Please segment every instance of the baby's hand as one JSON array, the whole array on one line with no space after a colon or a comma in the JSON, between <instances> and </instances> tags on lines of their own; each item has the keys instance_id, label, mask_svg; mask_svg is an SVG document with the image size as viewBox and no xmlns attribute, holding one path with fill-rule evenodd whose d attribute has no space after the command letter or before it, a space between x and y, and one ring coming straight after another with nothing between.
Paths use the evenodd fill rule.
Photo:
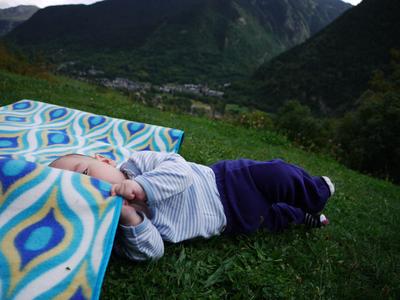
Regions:
<instances>
[{"instance_id":1,"label":"baby's hand","mask_svg":"<svg viewBox=\"0 0 400 300\"><path fill-rule=\"evenodd\" d=\"M113 196L115 195L119 195L128 200L134 200L144 201L146 200L146 196L145 192L141 186L135 180L127 179L117 184L113 184L113 185L111 189L111 195Z\"/></svg>"},{"instance_id":2,"label":"baby's hand","mask_svg":"<svg viewBox=\"0 0 400 300\"><path fill-rule=\"evenodd\" d=\"M129 226L135 226L141 223L142 219L140 215L136 212L135 208L129 205L129 203L125 200L123 200L123 205L121 211L120 218L120 222L122 225Z\"/></svg>"}]
</instances>

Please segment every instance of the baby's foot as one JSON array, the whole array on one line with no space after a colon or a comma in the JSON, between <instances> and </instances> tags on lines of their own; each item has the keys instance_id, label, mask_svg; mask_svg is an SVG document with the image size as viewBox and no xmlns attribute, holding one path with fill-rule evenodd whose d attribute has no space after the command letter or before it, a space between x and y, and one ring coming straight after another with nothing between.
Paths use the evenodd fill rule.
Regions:
<instances>
[{"instance_id":1,"label":"baby's foot","mask_svg":"<svg viewBox=\"0 0 400 300\"><path fill-rule=\"evenodd\" d=\"M333 196L335 192L335 187L333 183L330 178L326 176L322 176L322 177L328 186L330 191L330 196Z\"/></svg>"},{"instance_id":2,"label":"baby's foot","mask_svg":"<svg viewBox=\"0 0 400 300\"><path fill-rule=\"evenodd\" d=\"M305 216L304 223L307 227L312 228L319 228L323 226L325 226L329 224L329 220L327 218L324 214L317 215L313 215L309 213L305 213Z\"/></svg>"}]
</instances>

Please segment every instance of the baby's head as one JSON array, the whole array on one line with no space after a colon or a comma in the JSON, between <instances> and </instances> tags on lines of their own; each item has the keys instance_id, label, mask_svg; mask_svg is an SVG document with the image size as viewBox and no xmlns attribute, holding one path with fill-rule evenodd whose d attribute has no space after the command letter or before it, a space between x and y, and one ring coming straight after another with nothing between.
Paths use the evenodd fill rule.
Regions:
<instances>
[{"instance_id":1,"label":"baby's head","mask_svg":"<svg viewBox=\"0 0 400 300\"><path fill-rule=\"evenodd\" d=\"M49 164L50 167L71 171L84 174L93 177L106 181L112 184L119 183L126 179L125 175L116 167L116 162L103 156L97 154L93 157L79 154L68 154L57 159Z\"/></svg>"}]
</instances>

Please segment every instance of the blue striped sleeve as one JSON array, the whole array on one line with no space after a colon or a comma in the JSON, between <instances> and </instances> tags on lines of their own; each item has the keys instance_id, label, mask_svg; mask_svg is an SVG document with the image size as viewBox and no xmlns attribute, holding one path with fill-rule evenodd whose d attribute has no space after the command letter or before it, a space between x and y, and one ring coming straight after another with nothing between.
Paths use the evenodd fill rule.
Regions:
<instances>
[{"instance_id":1,"label":"blue striped sleeve","mask_svg":"<svg viewBox=\"0 0 400 300\"><path fill-rule=\"evenodd\" d=\"M142 216L143 220L141 223L135 226L125 226L120 224L118 229L119 233L118 239L113 247L118 255L127 257L128 259L137 261L154 260L161 258L164 253L164 246L163 241L157 229L143 213L137 212Z\"/></svg>"},{"instance_id":2,"label":"blue striped sleeve","mask_svg":"<svg viewBox=\"0 0 400 300\"><path fill-rule=\"evenodd\" d=\"M190 187L193 182L193 171L190 166L183 157L174 153L150 152L142 151L144 152L139 152L132 157L136 164L141 170L141 174L134 178L143 188L146 192L147 200L150 205L181 193Z\"/></svg>"}]
</instances>

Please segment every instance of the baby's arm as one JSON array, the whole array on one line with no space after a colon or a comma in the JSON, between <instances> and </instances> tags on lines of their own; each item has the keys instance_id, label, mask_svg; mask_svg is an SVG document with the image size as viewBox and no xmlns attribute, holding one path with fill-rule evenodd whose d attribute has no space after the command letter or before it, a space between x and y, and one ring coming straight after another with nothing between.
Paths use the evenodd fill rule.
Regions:
<instances>
[{"instance_id":1,"label":"baby's arm","mask_svg":"<svg viewBox=\"0 0 400 300\"><path fill-rule=\"evenodd\" d=\"M127 163L127 167L131 167L135 171L134 174L135 180L144 190L150 205L155 202L164 200L182 192L188 188L193 183L193 172L189 164L178 154L172 153L145 151L134 152L131 158Z\"/></svg>"},{"instance_id":2,"label":"baby's arm","mask_svg":"<svg viewBox=\"0 0 400 300\"><path fill-rule=\"evenodd\" d=\"M157 229L143 213L138 212L132 207L127 204L127 202L124 202L120 218L120 224L117 233L114 245L114 249L117 254L125 257L131 260L142 261L152 259L157 259L163 256L164 250L163 241Z\"/></svg>"}]
</instances>

